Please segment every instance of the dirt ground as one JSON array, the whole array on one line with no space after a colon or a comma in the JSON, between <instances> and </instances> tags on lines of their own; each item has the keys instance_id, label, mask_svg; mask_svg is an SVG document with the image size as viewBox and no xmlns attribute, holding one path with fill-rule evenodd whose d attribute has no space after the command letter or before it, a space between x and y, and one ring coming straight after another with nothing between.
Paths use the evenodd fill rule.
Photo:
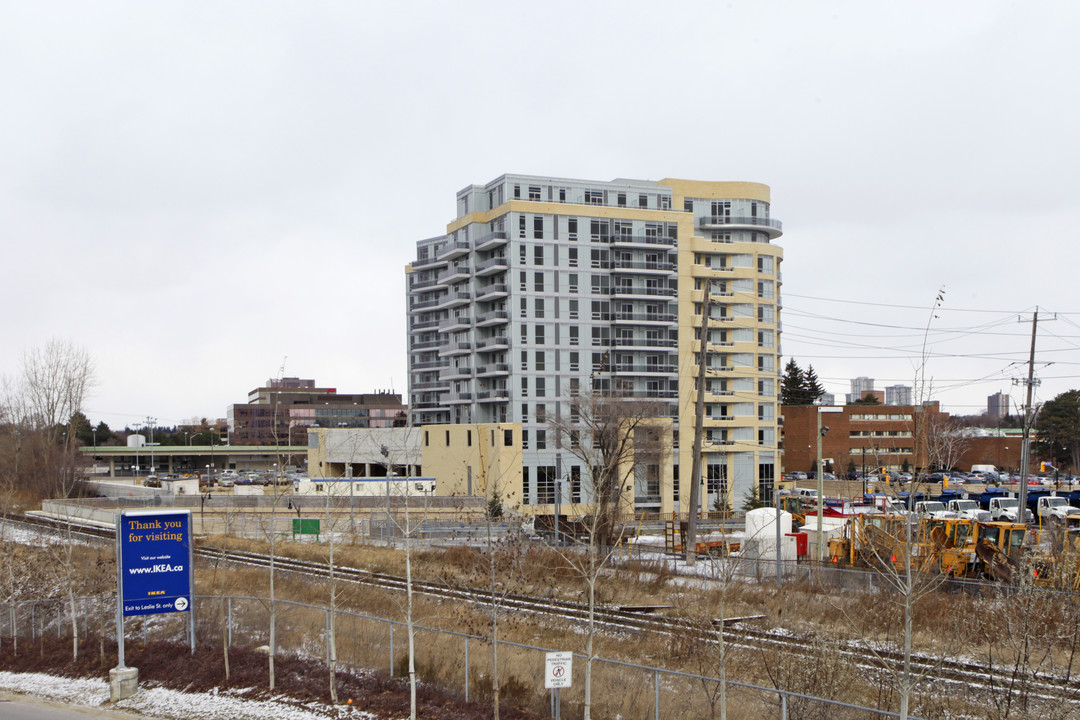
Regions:
<instances>
[{"instance_id":1,"label":"dirt ground","mask_svg":"<svg viewBox=\"0 0 1080 720\"><path fill-rule=\"evenodd\" d=\"M266 689L268 678L267 655L236 647L230 653L230 682L224 685L224 663L220 647L199 649L193 662L188 646L163 642L145 644L128 642L125 646L125 664L139 669L140 687L159 687L192 692L248 689L243 696L258 699L290 697L310 711L310 702L323 702L330 706L328 670L323 662L287 655L278 655L275 662L276 688L272 693ZM107 677L109 669L117 665L117 650L114 643L107 643L103 659L99 654L99 640L91 637L82 643L78 662L73 662L71 639L40 638L20 643L17 656L8 645L0 655L0 670L11 672L39 673L70 677ZM351 698L355 707L387 720L399 720L409 716L409 688L407 679L389 677L384 673L350 674L338 671L337 690L340 705ZM476 720L492 717L491 701L465 703L463 696L421 683L418 687L418 717L430 720ZM507 720L539 720L540 716L510 706L503 701L499 715Z\"/></svg>"}]
</instances>

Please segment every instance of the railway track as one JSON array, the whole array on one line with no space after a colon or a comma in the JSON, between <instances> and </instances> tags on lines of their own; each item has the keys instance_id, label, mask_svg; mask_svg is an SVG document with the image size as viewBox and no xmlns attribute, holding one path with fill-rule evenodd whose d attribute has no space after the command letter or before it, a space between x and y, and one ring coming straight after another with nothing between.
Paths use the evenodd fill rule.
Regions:
<instances>
[{"instance_id":1,"label":"railway track","mask_svg":"<svg viewBox=\"0 0 1080 720\"><path fill-rule=\"evenodd\" d=\"M716 642L716 631L721 631L728 646L762 652L784 652L811 658L815 652L813 646L804 639L755 628L744 619L714 620L712 629L689 620L625 607L595 606L592 618L599 628L612 632L636 632L672 635L684 634ZM1015 681L1009 668L988 669L985 665L914 654L910 659L911 673L924 675L934 681L987 689L1008 687ZM589 610L586 604L556 598L506 594L495 598L504 612L584 622L588 622ZM443 601L460 602L489 608L492 601L491 593L481 588L466 588L413 579L412 592ZM868 670L881 671L884 663L900 669L904 661L903 653L881 649L872 650L858 643L847 643L838 650L846 661ZM406 592L407 581L403 577L336 565L333 572L339 580L361 584L391 592ZM1052 700L1065 699L1073 701L1080 699L1080 680L1045 675L1031 679L1026 689L1032 695ZM8 520L41 530L72 533L88 540L113 542L114 530L80 525L70 529L64 522L36 517L23 517L16 520ZM271 559L269 555L204 546L195 548L195 556L206 561L225 562L257 568L270 568ZM328 565L278 555L272 558L276 571L302 574L325 579L329 574Z\"/></svg>"}]
</instances>

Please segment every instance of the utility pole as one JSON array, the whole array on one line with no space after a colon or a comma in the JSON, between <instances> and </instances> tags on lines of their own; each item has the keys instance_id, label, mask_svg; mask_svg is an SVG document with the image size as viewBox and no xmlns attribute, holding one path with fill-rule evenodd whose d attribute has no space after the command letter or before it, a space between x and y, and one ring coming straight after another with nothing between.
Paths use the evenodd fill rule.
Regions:
<instances>
[{"instance_id":1,"label":"utility pole","mask_svg":"<svg viewBox=\"0 0 1080 720\"><path fill-rule=\"evenodd\" d=\"M695 430L692 459L691 481L687 530L684 546L686 565L693 567L696 562L696 539L700 500L702 452L707 360L707 350L709 334L710 301L711 279L705 279L700 337L700 345L695 422Z\"/></svg>"},{"instance_id":2,"label":"utility pole","mask_svg":"<svg viewBox=\"0 0 1080 720\"><path fill-rule=\"evenodd\" d=\"M1036 383L1033 375L1038 317L1038 307L1036 306L1032 321L1032 329L1029 359L1028 375L1026 381L1026 401L1024 409L1023 434L1021 453L1021 472L1017 521L1023 523L1026 517L1027 483L1030 461L1030 440L1031 428L1034 422L1033 401L1033 388Z\"/></svg>"},{"instance_id":3,"label":"utility pole","mask_svg":"<svg viewBox=\"0 0 1080 720\"><path fill-rule=\"evenodd\" d=\"M153 435L154 427L158 420L147 415L146 424L150 429L150 450L151 454L150 469L150 474L156 474L156 469L154 455L154 444Z\"/></svg>"}]
</instances>

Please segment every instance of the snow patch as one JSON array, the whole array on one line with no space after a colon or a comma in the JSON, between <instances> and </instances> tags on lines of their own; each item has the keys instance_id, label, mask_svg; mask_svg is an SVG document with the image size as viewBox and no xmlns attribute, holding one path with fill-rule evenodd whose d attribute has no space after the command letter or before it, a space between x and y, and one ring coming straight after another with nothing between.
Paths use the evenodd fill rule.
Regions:
<instances>
[{"instance_id":1,"label":"snow patch","mask_svg":"<svg viewBox=\"0 0 1080 720\"><path fill-rule=\"evenodd\" d=\"M126 711L164 720L187 720L192 717L209 718L227 718L231 720L324 720L331 719L374 720L376 716L352 706L330 706L314 702L299 707L287 698L264 700L253 700L218 692L190 693L156 687L140 689L134 696L114 704L109 704L109 683L102 679L74 679L34 673L13 673L0 671L0 691L24 694L47 700L78 706Z\"/></svg>"}]
</instances>

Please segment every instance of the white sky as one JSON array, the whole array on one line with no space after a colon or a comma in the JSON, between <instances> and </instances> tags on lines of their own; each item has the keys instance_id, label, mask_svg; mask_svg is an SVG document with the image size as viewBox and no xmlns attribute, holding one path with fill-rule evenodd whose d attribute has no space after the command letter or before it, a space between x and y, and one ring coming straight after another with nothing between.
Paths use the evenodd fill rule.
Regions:
<instances>
[{"instance_id":1,"label":"white sky","mask_svg":"<svg viewBox=\"0 0 1080 720\"><path fill-rule=\"evenodd\" d=\"M930 309L941 286L947 295L929 334L935 396L954 412L977 412L998 389L1023 397L1010 380L1025 373L1032 309L1059 314L1040 329L1038 399L1079 386L1080 302L1076 298L1080 109L1075 80L1080 5L1072 2L509 2L0 2L0 209L3 322L0 375L14 376L21 351L58 337L83 345L97 360L99 380L86 414L115 428L151 415L170 425L192 416L218 416L281 369L348 393L406 388L404 265L413 258L416 240L441 234L454 214L454 192L509 172L604 180L620 177L758 181L773 187L773 215L784 222L784 356L815 367L829 391L842 395L855 375L911 385Z\"/></svg>"}]
</instances>

